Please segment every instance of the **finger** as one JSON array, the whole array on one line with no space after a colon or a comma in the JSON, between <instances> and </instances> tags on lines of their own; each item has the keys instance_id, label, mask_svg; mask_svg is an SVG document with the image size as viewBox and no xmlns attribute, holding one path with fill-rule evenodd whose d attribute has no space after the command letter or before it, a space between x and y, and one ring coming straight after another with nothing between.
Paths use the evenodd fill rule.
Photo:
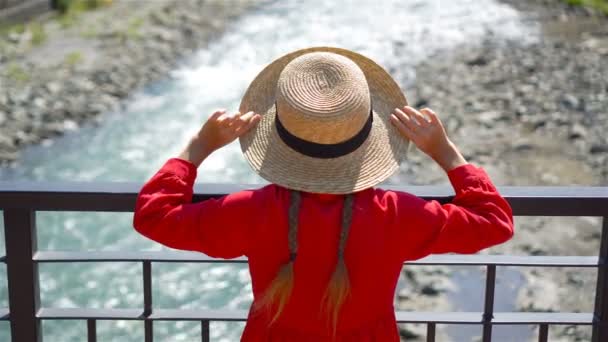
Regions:
<instances>
[{"instance_id":1,"label":"finger","mask_svg":"<svg viewBox=\"0 0 608 342\"><path fill-rule=\"evenodd\" d=\"M247 123L254 117L255 113L252 111L250 111L240 116L240 121Z\"/></svg>"},{"instance_id":2,"label":"finger","mask_svg":"<svg viewBox=\"0 0 608 342\"><path fill-rule=\"evenodd\" d=\"M395 116L412 131L416 131L418 127L420 127L418 123L413 119L413 117L405 113L405 112L398 108L396 108L394 112Z\"/></svg>"},{"instance_id":3,"label":"finger","mask_svg":"<svg viewBox=\"0 0 608 342\"><path fill-rule=\"evenodd\" d=\"M391 121L396 128L400 131L402 135L411 140L413 140L416 135L416 133L401 121L395 114L391 114Z\"/></svg>"},{"instance_id":4,"label":"finger","mask_svg":"<svg viewBox=\"0 0 608 342\"><path fill-rule=\"evenodd\" d=\"M214 112L209 116L209 120L217 120L220 116L226 112L226 109L219 109Z\"/></svg>"},{"instance_id":5,"label":"finger","mask_svg":"<svg viewBox=\"0 0 608 342\"><path fill-rule=\"evenodd\" d=\"M434 111L429 108L425 108L422 110L429 118L431 123L434 124L440 124L440 121L437 115Z\"/></svg>"},{"instance_id":6,"label":"finger","mask_svg":"<svg viewBox=\"0 0 608 342\"><path fill-rule=\"evenodd\" d=\"M219 123L225 126L230 126L236 117L240 116L240 113L238 112L230 114L225 112L226 113L221 114L217 120L218 122Z\"/></svg>"},{"instance_id":7,"label":"finger","mask_svg":"<svg viewBox=\"0 0 608 342\"><path fill-rule=\"evenodd\" d=\"M420 126L420 124L417 119L411 107L406 106L401 109L397 109L404 113L409 119L409 120L413 126L410 126L410 128L414 128Z\"/></svg>"},{"instance_id":8,"label":"finger","mask_svg":"<svg viewBox=\"0 0 608 342\"><path fill-rule=\"evenodd\" d=\"M254 115L256 113L252 112L247 112L246 114L240 115L233 120L233 122L228 126L236 131L241 129L247 125L249 124L249 122Z\"/></svg>"},{"instance_id":9,"label":"finger","mask_svg":"<svg viewBox=\"0 0 608 342\"><path fill-rule=\"evenodd\" d=\"M239 135L243 134L248 131L261 121L261 115L257 114L254 113L251 118L248 122L241 126L235 131L237 135Z\"/></svg>"},{"instance_id":10,"label":"finger","mask_svg":"<svg viewBox=\"0 0 608 342\"><path fill-rule=\"evenodd\" d=\"M429 122L420 112L412 107L408 106L407 106L403 109L408 112L407 113L411 115L411 116L418 124L422 126L428 124Z\"/></svg>"}]
</instances>

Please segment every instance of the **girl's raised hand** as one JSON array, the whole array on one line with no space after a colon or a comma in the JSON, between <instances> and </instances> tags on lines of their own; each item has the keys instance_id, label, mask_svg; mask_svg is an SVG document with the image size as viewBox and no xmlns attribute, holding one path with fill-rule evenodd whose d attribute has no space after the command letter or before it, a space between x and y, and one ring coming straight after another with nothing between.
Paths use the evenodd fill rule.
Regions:
<instances>
[{"instance_id":1,"label":"girl's raised hand","mask_svg":"<svg viewBox=\"0 0 608 342\"><path fill-rule=\"evenodd\" d=\"M391 115L391 121L403 136L413 142L417 147L436 161L444 170L449 171L458 166L466 164L466 161L454 144L450 141L442 124L435 112L430 109L426 108L420 111L408 106L401 108L396 108Z\"/></svg>"},{"instance_id":2,"label":"girl's raised hand","mask_svg":"<svg viewBox=\"0 0 608 342\"><path fill-rule=\"evenodd\" d=\"M216 150L228 144L247 132L260 121L261 116L252 112L242 114L238 112L229 115L225 110L218 110L212 114L178 157L183 159L188 160L198 167L206 157Z\"/></svg>"},{"instance_id":3,"label":"girl's raised hand","mask_svg":"<svg viewBox=\"0 0 608 342\"><path fill-rule=\"evenodd\" d=\"M249 112L242 114L238 112L231 114L227 113L226 110L218 110L211 115L199 131L196 138L208 149L212 152L228 144L248 131L261 120L261 116L253 112Z\"/></svg>"}]
</instances>

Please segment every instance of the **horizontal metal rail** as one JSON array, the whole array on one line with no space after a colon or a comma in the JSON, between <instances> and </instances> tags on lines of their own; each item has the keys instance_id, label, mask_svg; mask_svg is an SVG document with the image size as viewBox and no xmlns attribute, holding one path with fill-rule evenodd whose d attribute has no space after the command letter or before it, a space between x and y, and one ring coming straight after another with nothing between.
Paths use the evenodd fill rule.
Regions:
<instances>
[{"instance_id":1,"label":"horizontal metal rail","mask_svg":"<svg viewBox=\"0 0 608 342\"><path fill-rule=\"evenodd\" d=\"M247 310L217 310L161 309L153 307L152 288L152 267L154 263L247 263L246 257L229 260L211 258L199 253L164 251L125 252L121 251L38 251L36 247L35 211L87 211L132 212L141 183L0 183L0 208L4 213L7 256L0 256L0 262L6 262L9 287L9 308L0 308L0 320L10 321L13 341L41 341L40 320L85 320L87 324L87 341L97 341L96 321L101 320L135 320L144 321L145 342L153 341L153 321L201 321L201 341L209 341L211 321L246 321ZM608 341L608 275L606 271L608 256L608 187L504 187L499 189L517 216L603 216L602 243L598 256L523 256L501 255L436 255L405 263L411 265L485 266L486 272L485 302L482 312L395 312L398 323L423 323L427 325L427 341L435 341L436 324L474 324L483 326L483 342L491 341L493 325L539 325L538 341L548 341L548 325L591 325L593 329L593 342ZM39 303L38 276L38 263L71 263L75 262L137 262L142 264L144 302L142 308L114 309L72 308L42 308ZM598 268L598 273L594 313L544 312L494 312L494 298L497 266ZM452 188L440 186L408 187L393 187L392 190L406 191L428 200L435 200L445 203L452 200ZM230 185L204 184L195 186L194 202L241 190L255 188L261 185Z\"/></svg>"},{"instance_id":2,"label":"horizontal metal rail","mask_svg":"<svg viewBox=\"0 0 608 342\"><path fill-rule=\"evenodd\" d=\"M202 320L217 321L246 321L248 311L244 310L170 309L154 309L150 315L145 315L142 309L98 309L76 308L42 308L38 310L37 316L42 319L71 320L93 319L98 320L143 320L176 321L198 321ZM507 325L535 325L540 324L563 325L589 325L593 324L593 313L515 312L495 312L492 324ZM448 324L483 324L483 312L422 312L396 311L397 323L425 323Z\"/></svg>"},{"instance_id":3,"label":"horizontal metal rail","mask_svg":"<svg viewBox=\"0 0 608 342\"><path fill-rule=\"evenodd\" d=\"M138 262L149 261L153 262L206 263L247 263L247 258L243 257L228 260L210 257L200 253L165 251L141 252L106 251L75 252L67 251L39 251L34 254L33 261L38 262L60 263L65 262ZM444 255L432 255L418 260L404 262L409 265L437 265L470 266L474 265L483 266L491 265L500 266L575 267L596 267L600 265L598 256L524 256L502 255L471 255L448 254Z\"/></svg>"},{"instance_id":4,"label":"horizontal metal rail","mask_svg":"<svg viewBox=\"0 0 608 342\"><path fill-rule=\"evenodd\" d=\"M19 208L40 211L100 211L129 212L133 211L137 194L142 184L130 183L40 183L0 182L0 208ZM608 203L608 187L499 187L499 191L509 202L517 216L604 216ZM453 195L452 187L445 186L393 186L386 189L408 192L428 200L437 200L443 203L450 201ZM194 202L241 190L258 188L262 185L239 185L197 184L195 188Z\"/></svg>"}]
</instances>

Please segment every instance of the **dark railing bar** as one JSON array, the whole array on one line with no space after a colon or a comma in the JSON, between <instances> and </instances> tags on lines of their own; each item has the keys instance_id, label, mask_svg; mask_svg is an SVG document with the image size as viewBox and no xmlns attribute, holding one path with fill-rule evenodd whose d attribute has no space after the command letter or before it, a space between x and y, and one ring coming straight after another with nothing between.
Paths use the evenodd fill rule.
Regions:
<instances>
[{"instance_id":1,"label":"dark railing bar","mask_svg":"<svg viewBox=\"0 0 608 342\"><path fill-rule=\"evenodd\" d=\"M143 313L146 317L150 315L152 311L152 278L151 261L145 261L142 263L143 269L143 279L144 309Z\"/></svg>"},{"instance_id":2,"label":"dark railing bar","mask_svg":"<svg viewBox=\"0 0 608 342\"><path fill-rule=\"evenodd\" d=\"M213 258L200 253L169 251L144 251L140 252L114 251L93 251L87 252L55 251L40 251L34 254L33 260L37 262L141 262L145 261L158 262L180 262L233 263L246 263L248 259L243 257L228 260L224 259ZM434 255L414 261L404 263L410 265L447 265L480 266L490 265L503 266L558 267L597 267L600 259L596 256L524 256L502 255L468 255L451 254L447 255Z\"/></svg>"},{"instance_id":3,"label":"dark railing bar","mask_svg":"<svg viewBox=\"0 0 608 342\"><path fill-rule=\"evenodd\" d=\"M31 260L37 247L36 226L34 211L25 209L4 210L4 223L7 264L7 276L11 333L13 341L41 342L42 338L40 321L36 319L36 314L40 301L38 265Z\"/></svg>"},{"instance_id":4,"label":"dark railing bar","mask_svg":"<svg viewBox=\"0 0 608 342\"><path fill-rule=\"evenodd\" d=\"M142 265L143 267L143 282L144 304L143 317L149 317L152 312L152 272L151 261L143 261ZM144 320L144 326L145 342L153 342L153 322L150 320Z\"/></svg>"},{"instance_id":5,"label":"dark railing bar","mask_svg":"<svg viewBox=\"0 0 608 342\"><path fill-rule=\"evenodd\" d=\"M0 208L25 208L33 210L88 211L117 211L126 212L133 211L136 197L142 185L134 183L74 183L0 182ZM500 191L513 208L515 215L576 216L603 216L608 203L608 187L499 187ZM448 186L390 186L386 189L406 191L426 199L447 202L451 200L454 191ZM196 184L195 189L194 201L200 201L208 198L221 196L238 190L259 188L263 185Z\"/></svg>"},{"instance_id":6,"label":"dark railing bar","mask_svg":"<svg viewBox=\"0 0 608 342\"><path fill-rule=\"evenodd\" d=\"M144 323L144 332L145 342L153 342L153 321L151 320L145 320Z\"/></svg>"},{"instance_id":7,"label":"dark railing bar","mask_svg":"<svg viewBox=\"0 0 608 342\"><path fill-rule=\"evenodd\" d=\"M428 323L427 326L427 342L435 342L436 323Z\"/></svg>"},{"instance_id":8,"label":"dark railing bar","mask_svg":"<svg viewBox=\"0 0 608 342\"><path fill-rule=\"evenodd\" d=\"M210 321L208 320L201 320L201 341L204 342L210 342Z\"/></svg>"},{"instance_id":9,"label":"dark railing bar","mask_svg":"<svg viewBox=\"0 0 608 342\"><path fill-rule=\"evenodd\" d=\"M50 182L38 181L33 182L23 181L0 181L0 200L4 200L5 194L35 193L45 196L50 194L54 195L65 194L75 195L81 194L98 195L137 195L144 183L130 182ZM521 198L544 198L548 197L567 198L583 198L608 199L608 187L603 186L498 186L498 190L506 197ZM257 189L267 184L204 183L195 183L194 188L194 194L210 197L214 197L233 192L250 189ZM446 185L386 185L384 189L409 192L418 196L431 196L442 197L453 196L454 192L450 186Z\"/></svg>"},{"instance_id":10,"label":"dark railing bar","mask_svg":"<svg viewBox=\"0 0 608 342\"><path fill-rule=\"evenodd\" d=\"M492 327L491 323L493 319L494 296L495 292L496 266L494 265L488 265L486 271L486 280L484 302L484 310L483 319L484 323L483 328L483 342L491 342L492 336Z\"/></svg>"},{"instance_id":11,"label":"dark railing bar","mask_svg":"<svg viewBox=\"0 0 608 342\"><path fill-rule=\"evenodd\" d=\"M90 342L95 342L97 341L96 324L96 320L94 319L87 319L87 334L88 338L87 341Z\"/></svg>"},{"instance_id":12,"label":"dark railing bar","mask_svg":"<svg viewBox=\"0 0 608 342\"><path fill-rule=\"evenodd\" d=\"M141 309L99 309L77 308L41 308L36 316L40 319L77 320L89 319L104 320L145 320L172 321L243 321L247 320L248 310L221 309L217 310L202 309L198 310L190 309L154 309L148 318L144 317ZM593 313L516 312L494 312L494 318L490 323L494 325L500 324L505 325L536 325L540 324L561 325L593 325ZM395 311L397 323L425 323L448 324L483 324L483 312L419 312Z\"/></svg>"},{"instance_id":13,"label":"dark railing bar","mask_svg":"<svg viewBox=\"0 0 608 342\"><path fill-rule=\"evenodd\" d=\"M547 342L548 340L548 324L541 324L539 327L539 337L538 341L541 342Z\"/></svg>"},{"instance_id":14,"label":"dark railing bar","mask_svg":"<svg viewBox=\"0 0 608 342\"><path fill-rule=\"evenodd\" d=\"M608 260L608 215L603 217L599 257L602 262L602 266L598 268L596 285L594 309L594 318L599 324L595 325L592 330L592 342L608 341L608 270L605 262ZM606 207L606 211L608 211L608 207Z\"/></svg>"}]
</instances>

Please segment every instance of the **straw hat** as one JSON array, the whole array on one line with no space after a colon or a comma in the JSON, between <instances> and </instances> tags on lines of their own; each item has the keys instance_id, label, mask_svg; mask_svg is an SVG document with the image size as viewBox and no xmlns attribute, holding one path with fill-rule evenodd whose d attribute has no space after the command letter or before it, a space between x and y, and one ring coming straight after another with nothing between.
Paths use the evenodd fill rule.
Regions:
<instances>
[{"instance_id":1,"label":"straw hat","mask_svg":"<svg viewBox=\"0 0 608 342\"><path fill-rule=\"evenodd\" d=\"M409 141L402 137L390 122L390 115L394 108L407 105L407 100L397 84L385 70L370 59L349 50L327 47L313 47L292 52L274 61L259 73L247 89L240 106L240 113L251 111L261 114L262 118L256 126L240 138L241 149L251 166L260 176L273 183L295 190L318 193L342 194L355 192L378 184L395 172L406 153Z\"/></svg>"}]
</instances>

